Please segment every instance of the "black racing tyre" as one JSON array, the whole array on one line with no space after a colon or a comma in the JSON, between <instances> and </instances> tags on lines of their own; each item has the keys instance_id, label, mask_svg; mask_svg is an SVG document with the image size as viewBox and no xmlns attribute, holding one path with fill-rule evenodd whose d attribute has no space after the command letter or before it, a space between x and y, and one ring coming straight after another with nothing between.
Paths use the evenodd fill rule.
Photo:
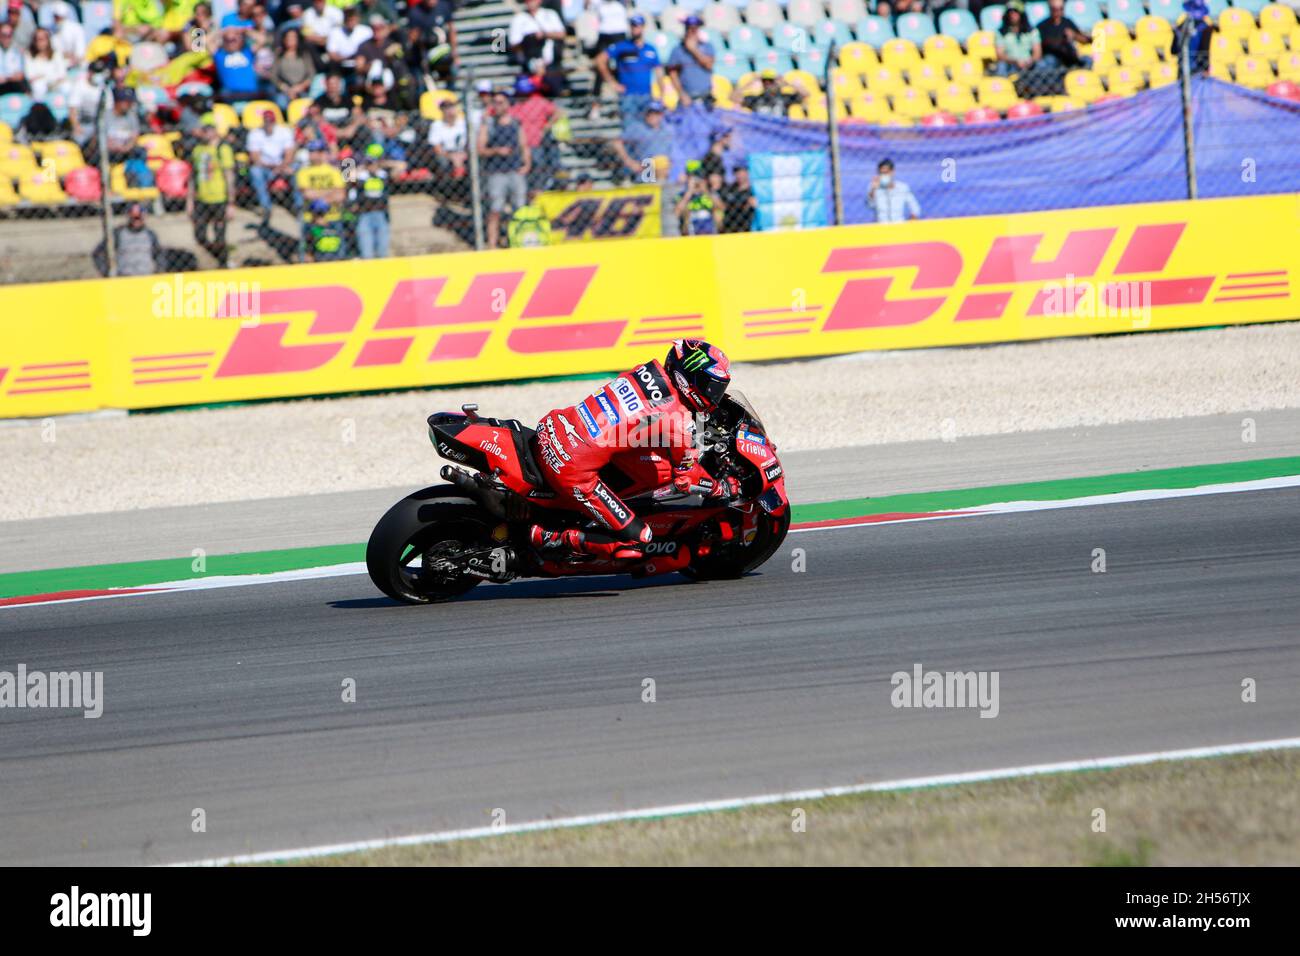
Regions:
<instances>
[{"instance_id":1,"label":"black racing tyre","mask_svg":"<svg viewBox=\"0 0 1300 956\"><path fill-rule=\"evenodd\" d=\"M681 573L697 581L736 579L755 569L772 557L786 537L790 524L790 510L787 506L784 514L778 517L767 515L760 522L753 542L747 546L734 546L722 549L704 558L696 558Z\"/></svg>"},{"instance_id":2,"label":"black racing tyre","mask_svg":"<svg viewBox=\"0 0 1300 956\"><path fill-rule=\"evenodd\" d=\"M430 554L488 545L495 520L475 502L449 484L424 489L401 500L391 507L376 525L367 544L366 563L371 580L383 593L396 600L412 604L440 603L465 594L482 580L469 574L449 579L435 577L422 566Z\"/></svg>"}]
</instances>

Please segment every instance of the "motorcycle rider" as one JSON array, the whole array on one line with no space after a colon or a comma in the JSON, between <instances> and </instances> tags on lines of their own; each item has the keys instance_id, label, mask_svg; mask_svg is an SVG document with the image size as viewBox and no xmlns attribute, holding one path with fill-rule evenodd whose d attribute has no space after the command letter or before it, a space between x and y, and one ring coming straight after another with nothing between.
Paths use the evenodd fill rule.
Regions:
<instances>
[{"instance_id":1,"label":"motorcycle rider","mask_svg":"<svg viewBox=\"0 0 1300 956\"><path fill-rule=\"evenodd\" d=\"M584 554L609 558L638 558L652 538L651 530L609 486L605 475L640 475L659 487L671 483L682 489L704 487L712 497L737 495L739 485L733 478L715 482L700 465L693 418L716 410L730 383L729 360L719 348L699 339L675 340L662 364L655 359L624 373L576 405L551 411L537 425L537 453L540 469L559 503L592 514L606 531L550 530L534 525L529 532L532 545L546 555Z\"/></svg>"}]
</instances>

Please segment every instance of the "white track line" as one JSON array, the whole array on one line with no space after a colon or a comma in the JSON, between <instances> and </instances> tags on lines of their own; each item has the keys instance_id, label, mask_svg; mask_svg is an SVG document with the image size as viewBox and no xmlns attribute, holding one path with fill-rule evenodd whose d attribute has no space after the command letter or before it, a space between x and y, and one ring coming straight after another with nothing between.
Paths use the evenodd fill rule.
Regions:
<instances>
[{"instance_id":1,"label":"white track line","mask_svg":"<svg viewBox=\"0 0 1300 956\"><path fill-rule=\"evenodd\" d=\"M182 866L218 866L289 861L386 848L430 844L550 830L593 826L608 823L681 816L749 807L867 793L940 787L1018 777L1125 767L1162 761L1196 759L1275 750L1300 748L1300 737L1099 758L901 779L897 780L688 803L533 821L523 823L470 828L222 857L171 865Z\"/></svg>"},{"instance_id":2,"label":"white track line","mask_svg":"<svg viewBox=\"0 0 1300 956\"><path fill-rule=\"evenodd\" d=\"M1300 486L1300 475L1174 489L1152 489L1055 500L1030 500L988 504L955 509L953 514L936 514L884 522L867 520L857 523L792 529L790 533L820 532L905 523L973 518L987 515L1017 513L1210 495L1270 490ZM25 608L130 597L144 597L181 591L247 586L365 574L366 568L363 562L350 563L261 574L232 575L136 585L135 587L157 589L143 592L99 595L0 607L0 613L11 608Z\"/></svg>"}]
</instances>

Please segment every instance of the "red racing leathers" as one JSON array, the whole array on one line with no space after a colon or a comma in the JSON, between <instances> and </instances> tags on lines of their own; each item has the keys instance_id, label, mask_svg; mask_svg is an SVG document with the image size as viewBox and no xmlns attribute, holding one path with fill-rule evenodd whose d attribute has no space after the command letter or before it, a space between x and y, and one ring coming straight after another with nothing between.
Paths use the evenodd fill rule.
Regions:
<instances>
[{"instance_id":1,"label":"red racing leathers","mask_svg":"<svg viewBox=\"0 0 1300 956\"><path fill-rule=\"evenodd\" d=\"M571 500L573 509L587 511L610 531L612 540L648 543L651 533L614 489L636 493L680 481L704 484L711 483L698 463L694 420L659 362L654 359L619 376L575 406L551 411L538 423L537 457L542 474L562 505Z\"/></svg>"}]
</instances>

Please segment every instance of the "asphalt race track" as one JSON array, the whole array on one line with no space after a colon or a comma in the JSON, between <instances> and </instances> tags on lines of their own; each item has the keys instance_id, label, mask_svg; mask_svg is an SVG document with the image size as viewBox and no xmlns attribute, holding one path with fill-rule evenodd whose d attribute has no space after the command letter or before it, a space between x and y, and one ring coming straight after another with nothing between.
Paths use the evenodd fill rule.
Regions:
<instances>
[{"instance_id":1,"label":"asphalt race track","mask_svg":"<svg viewBox=\"0 0 1300 956\"><path fill-rule=\"evenodd\" d=\"M403 608L380 598L365 575L0 610L3 659L35 669L104 670L104 716L92 721L73 711L7 710L0 742L0 863L157 863L488 824L499 807L508 822L875 780L1294 736L1300 726L1300 488L798 533L762 571L741 582L691 585L676 576L650 584L592 579L479 587L468 600L436 608ZM892 708L890 675L918 663L928 670L998 670L1001 708L994 720L975 711ZM1258 680L1258 703L1241 702L1241 680ZM806 549L807 572L790 570L794 547ZM206 812L207 833L191 833L193 809ZM340 700L345 678L356 679L357 702ZM1091 571L1095 548L1106 549L1107 572ZM657 702L641 702L645 678L655 680Z\"/></svg>"}]
</instances>

